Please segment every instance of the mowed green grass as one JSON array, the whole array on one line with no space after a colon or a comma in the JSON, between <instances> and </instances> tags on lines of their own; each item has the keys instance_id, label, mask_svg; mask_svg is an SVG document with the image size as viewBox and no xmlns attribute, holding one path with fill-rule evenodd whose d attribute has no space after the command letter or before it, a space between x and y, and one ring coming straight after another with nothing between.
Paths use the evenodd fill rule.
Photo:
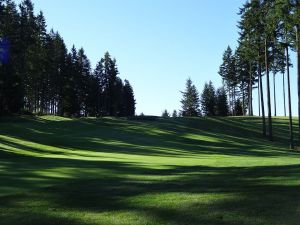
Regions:
<instances>
[{"instance_id":1,"label":"mowed green grass","mask_svg":"<svg viewBox=\"0 0 300 225\"><path fill-rule=\"evenodd\" d=\"M39 117L35 118L3 118L0 122L0 225L46 225L67 224L74 225L85 224L89 225L104 224L112 225L173 224L227 225L285 224L296 225L300 223L300 154L288 150L288 120L284 118L275 118L275 139L273 143L262 138L260 132L261 122L260 118L197 118L159 119L155 121L139 121L109 118L101 119L69 119L57 117Z\"/></svg>"}]
</instances>

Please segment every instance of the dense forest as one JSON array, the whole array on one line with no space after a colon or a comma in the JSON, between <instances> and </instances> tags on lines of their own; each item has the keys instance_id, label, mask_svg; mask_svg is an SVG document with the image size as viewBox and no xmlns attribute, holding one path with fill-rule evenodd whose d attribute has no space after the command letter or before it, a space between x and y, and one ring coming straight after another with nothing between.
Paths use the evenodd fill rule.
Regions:
<instances>
[{"instance_id":1,"label":"dense forest","mask_svg":"<svg viewBox=\"0 0 300 225\"><path fill-rule=\"evenodd\" d=\"M18 6L11 0L0 0L0 111L0 115L25 113L42 115L49 114L64 116L135 116L135 100L132 86L128 80L122 81L118 76L119 72L117 67L116 60L112 58L107 51L104 56L97 64L93 71L90 62L83 48L77 49L73 45L72 50L68 51L63 39L58 32L51 31L47 32L45 19L42 12L35 16L33 3L29 0L25 0Z\"/></svg>"}]
</instances>

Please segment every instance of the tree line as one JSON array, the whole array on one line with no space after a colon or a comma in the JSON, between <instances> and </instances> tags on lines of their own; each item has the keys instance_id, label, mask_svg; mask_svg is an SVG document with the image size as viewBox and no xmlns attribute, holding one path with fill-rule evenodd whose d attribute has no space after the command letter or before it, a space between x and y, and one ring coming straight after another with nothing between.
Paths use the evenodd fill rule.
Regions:
<instances>
[{"instance_id":1,"label":"tree line","mask_svg":"<svg viewBox=\"0 0 300 225\"><path fill-rule=\"evenodd\" d=\"M234 52L229 46L225 51L223 57L223 62L220 68L219 73L223 81L229 101L230 109L237 100L242 101L243 114L253 116L253 91L258 90L258 108L259 114L262 118L262 132L263 136L268 136L269 140L273 140L272 120L272 116L277 116L276 91L275 83L277 74L281 74L282 78L284 105L283 103L285 117L288 111L290 132L290 148L294 149L293 129L290 82L290 68L292 65L290 57L290 50L295 51L297 56L297 61L298 109L298 117L300 114L300 17L300 0L252 0L247 2L239 9L240 20L238 24L239 32L238 46ZM287 93L288 101L286 105L286 95L285 88L286 82L288 87ZM271 74L273 74L273 87L270 84ZM265 80L266 88L263 84L263 77ZM273 97L274 105L270 105ZM273 96L271 96L271 89L273 88ZM236 113L233 109L232 114ZM288 110L286 109L287 104Z\"/></svg>"},{"instance_id":2,"label":"tree line","mask_svg":"<svg viewBox=\"0 0 300 225\"><path fill-rule=\"evenodd\" d=\"M172 114L165 110L162 113L162 117L188 117L211 116L226 116L230 115L230 111L229 106L227 94L224 87L219 87L221 88L216 89L211 81L205 83L201 96L190 78L189 77L186 81L185 90L181 91L182 95L181 105L181 109L178 113L175 109ZM234 107L237 113L237 117L242 115L242 107L241 102L237 101Z\"/></svg>"},{"instance_id":3,"label":"tree line","mask_svg":"<svg viewBox=\"0 0 300 225\"><path fill-rule=\"evenodd\" d=\"M118 75L119 73L116 60L112 58L107 51L92 71L90 62L83 48L76 49L74 45L70 51L67 49L63 39L58 32L51 31L47 32L46 25L46 21L42 12L35 15L34 10L34 6L31 0L24 0L17 6L13 0L0 0L0 115L11 114L31 113L38 114L50 114L62 116L135 116L135 101L133 89L128 80L122 81Z\"/></svg>"}]
</instances>

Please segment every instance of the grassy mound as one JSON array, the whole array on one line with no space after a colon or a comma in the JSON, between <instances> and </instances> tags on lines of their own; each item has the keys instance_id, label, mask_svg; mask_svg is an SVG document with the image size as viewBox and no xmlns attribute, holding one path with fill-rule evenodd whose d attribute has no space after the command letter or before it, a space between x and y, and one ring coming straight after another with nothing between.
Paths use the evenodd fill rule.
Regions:
<instances>
[{"instance_id":1,"label":"grassy mound","mask_svg":"<svg viewBox=\"0 0 300 225\"><path fill-rule=\"evenodd\" d=\"M35 118L8 118L0 120L0 224L6 225L61 224L79 225L120 224L136 225L145 224L248 224L273 224L298 224L300 220L300 154L288 150L288 121L284 118L276 118L274 122L275 142L271 143L261 137L260 131L261 123L260 118L211 118L132 120L107 118L103 119L69 119L57 117L39 117Z\"/></svg>"}]
</instances>

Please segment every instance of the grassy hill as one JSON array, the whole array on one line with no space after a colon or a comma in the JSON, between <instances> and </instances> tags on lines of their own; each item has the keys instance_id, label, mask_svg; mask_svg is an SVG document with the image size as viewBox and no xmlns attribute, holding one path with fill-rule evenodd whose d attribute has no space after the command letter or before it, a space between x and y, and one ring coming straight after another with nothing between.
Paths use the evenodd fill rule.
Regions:
<instances>
[{"instance_id":1,"label":"grassy hill","mask_svg":"<svg viewBox=\"0 0 300 225\"><path fill-rule=\"evenodd\" d=\"M57 117L39 117L37 118L3 118L0 122L0 225L37 225L68 224L72 225L83 224L91 225L102 224L116 225L123 224L133 225L150 224L224 224L233 225L300 224L300 154L288 150L288 121L284 118L275 118L275 143L261 138L260 132L261 122L259 118L236 118L160 119L147 121L106 118L107 119L69 119Z\"/></svg>"}]
</instances>

